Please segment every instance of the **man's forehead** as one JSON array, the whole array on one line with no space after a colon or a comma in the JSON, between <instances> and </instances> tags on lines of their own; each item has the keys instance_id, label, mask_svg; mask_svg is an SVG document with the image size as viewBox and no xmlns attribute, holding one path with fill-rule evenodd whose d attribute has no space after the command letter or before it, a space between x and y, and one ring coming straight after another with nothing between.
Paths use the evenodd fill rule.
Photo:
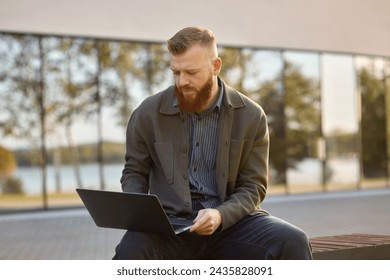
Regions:
<instances>
[{"instance_id":1,"label":"man's forehead","mask_svg":"<svg viewBox=\"0 0 390 280\"><path fill-rule=\"evenodd\" d=\"M176 57L172 56L170 60L170 68L173 70L193 70L201 68L204 64L204 60L194 57Z\"/></svg>"},{"instance_id":2,"label":"man's forehead","mask_svg":"<svg viewBox=\"0 0 390 280\"><path fill-rule=\"evenodd\" d=\"M198 68L205 63L209 62L210 55L209 51L205 48L199 48L195 46L193 46L184 53L179 55L175 55L171 54L170 57L170 67L173 68Z\"/></svg>"}]
</instances>

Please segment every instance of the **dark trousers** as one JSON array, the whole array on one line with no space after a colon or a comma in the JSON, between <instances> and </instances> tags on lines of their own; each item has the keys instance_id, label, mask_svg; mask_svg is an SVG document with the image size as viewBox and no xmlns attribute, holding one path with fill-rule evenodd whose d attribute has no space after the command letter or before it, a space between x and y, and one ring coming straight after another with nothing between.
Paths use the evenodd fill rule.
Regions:
<instances>
[{"instance_id":1,"label":"dark trousers","mask_svg":"<svg viewBox=\"0 0 390 280\"><path fill-rule=\"evenodd\" d=\"M201 236L194 233L186 232L174 237L165 237L158 234L129 231L125 234L116 249L116 253L113 259L137 259L141 260L148 259L213 259L217 260L228 259L260 259L264 260L273 259L284 259L303 260L312 259L311 246L307 235L300 229L291 224L270 215L262 214L252 216L248 216L233 226L221 232L216 232L210 236Z\"/></svg>"}]
</instances>

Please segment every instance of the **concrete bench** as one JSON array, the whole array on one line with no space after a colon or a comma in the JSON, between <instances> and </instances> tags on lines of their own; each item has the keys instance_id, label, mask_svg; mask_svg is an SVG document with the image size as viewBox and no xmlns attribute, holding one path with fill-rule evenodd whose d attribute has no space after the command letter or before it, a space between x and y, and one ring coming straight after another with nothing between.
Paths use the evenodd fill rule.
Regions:
<instances>
[{"instance_id":1,"label":"concrete bench","mask_svg":"<svg viewBox=\"0 0 390 280\"><path fill-rule=\"evenodd\" d=\"M316 260L390 260L390 235L357 234L351 234L347 235L331 236L310 238L313 251L313 258Z\"/></svg>"}]
</instances>

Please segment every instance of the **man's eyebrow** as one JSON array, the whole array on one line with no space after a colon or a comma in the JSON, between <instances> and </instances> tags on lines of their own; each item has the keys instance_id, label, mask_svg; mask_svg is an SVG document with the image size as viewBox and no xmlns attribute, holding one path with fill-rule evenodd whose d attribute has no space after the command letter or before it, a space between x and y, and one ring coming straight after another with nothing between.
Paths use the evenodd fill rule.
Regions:
<instances>
[{"instance_id":1,"label":"man's eyebrow","mask_svg":"<svg viewBox=\"0 0 390 280\"><path fill-rule=\"evenodd\" d=\"M194 68L184 69L180 70L170 66L171 71L177 71L192 72L200 70L198 68Z\"/></svg>"}]
</instances>

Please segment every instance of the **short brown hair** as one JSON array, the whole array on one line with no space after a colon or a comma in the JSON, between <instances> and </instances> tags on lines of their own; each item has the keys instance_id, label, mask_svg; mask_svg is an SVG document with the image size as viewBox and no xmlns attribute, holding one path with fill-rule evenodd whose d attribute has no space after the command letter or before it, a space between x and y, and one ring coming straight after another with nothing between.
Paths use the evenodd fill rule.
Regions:
<instances>
[{"instance_id":1,"label":"short brown hair","mask_svg":"<svg viewBox=\"0 0 390 280\"><path fill-rule=\"evenodd\" d=\"M212 47L216 46L216 40L213 32L205 28L199 27L187 27L177 32L172 38L167 41L168 45L168 49L170 53L174 55L178 55L182 54L190 47L194 45L199 44L206 46Z\"/></svg>"}]
</instances>

